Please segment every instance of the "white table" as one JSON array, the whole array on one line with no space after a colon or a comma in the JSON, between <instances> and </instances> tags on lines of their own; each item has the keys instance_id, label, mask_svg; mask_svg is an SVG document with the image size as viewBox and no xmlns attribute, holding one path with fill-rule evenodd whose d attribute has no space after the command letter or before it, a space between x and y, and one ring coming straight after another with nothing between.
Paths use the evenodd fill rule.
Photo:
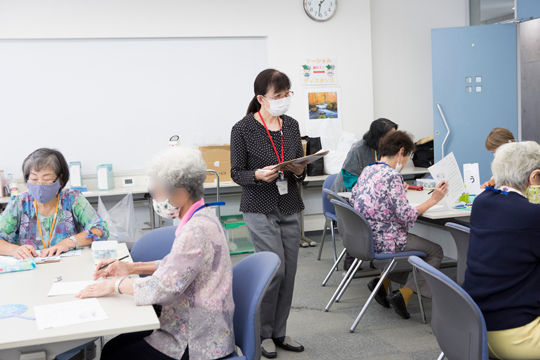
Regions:
<instances>
[{"instance_id":1,"label":"white table","mask_svg":"<svg viewBox=\"0 0 540 360\"><path fill-rule=\"evenodd\" d=\"M442 205L442 208L434 209L430 209L420 216L424 218L433 220L452 219L456 218L463 221L469 221L471 211L449 208L443 199L438 205ZM421 204L427 200L431 195L429 195L427 190L425 191L407 190L407 197L410 203ZM339 195L345 198L350 198L351 192L346 192L344 193L339 193Z\"/></svg>"},{"instance_id":2,"label":"white table","mask_svg":"<svg viewBox=\"0 0 540 360\"><path fill-rule=\"evenodd\" d=\"M19 359L20 352L28 353L45 350L47 354L47 359L53 359L57 355L102 336L157 329L160 325L159 321L152 306L135 306L133 296L114 294L98 299L108 317L107 320L91 322L80 324L44 330L38 330L36 322L14 317L0 320L0 360ZM0 304L25 304L30 309L22 315L34 316L33 306L77 300L72 295L49 297L47 295L53 283L53 277L62 276L63 281L91 280L91 274L95 268L91 248L84 248L80 257L64 257L60 262L37 265L36 269L22 272L0 274ZM118 257L129 255L126 244L119 244Z\"/></svg>"}]
</instances>

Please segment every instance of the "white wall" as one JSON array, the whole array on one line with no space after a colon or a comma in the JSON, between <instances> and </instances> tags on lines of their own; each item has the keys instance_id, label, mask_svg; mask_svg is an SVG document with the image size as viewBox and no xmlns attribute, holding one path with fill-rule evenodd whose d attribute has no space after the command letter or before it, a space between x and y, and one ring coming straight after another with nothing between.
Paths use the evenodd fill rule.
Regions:
<instances>
[{"instance_id":1,"label":"white wall","mask_svg":"<svg viewBox=\"0 0 540 360\"><path fill-rule=\"evenodd\" d=\"M374 99L374 118L387 117L400 125L400 129L410 131L418 141L422 137L433 135L432 90L431 29L463 26L467 26L467 0L371 0L371 17Z\"/></svg>"},{"instance_id":2,"label":"white wall","mask_svg":"<svg viewBox=\"0 0 540 360\"><path fill-rule=\"evenodd\" d=\"M84 38L165 37L268 36L269 65L287 73L293 82L293 89L297 94L289 114L298 120L303 131L304 128L303 93L300 74L300 60L306 56L336 56L338 60L343 112L343 129L361 135L373 118L373 90L371 72L371 45L370 0L341 0L335 15L329 22L318 23L308 18L303 9L303 0L232 0L228 1L218 0L63 0L0 0L0 38ZM207 92L195 95L207 98L210 104L213 96L223 96L245 104L246 110L250 99L236 98L234 94L215 94L209 88ZM242 56L242 54L225 54L216 54L216 61L222 56ZM240 120L246 113L240 113L236 115ZM244 84L251 89L253 82ZM212 113L208 116L219 116L219 113Z\"/></svg>"}]
</instances>

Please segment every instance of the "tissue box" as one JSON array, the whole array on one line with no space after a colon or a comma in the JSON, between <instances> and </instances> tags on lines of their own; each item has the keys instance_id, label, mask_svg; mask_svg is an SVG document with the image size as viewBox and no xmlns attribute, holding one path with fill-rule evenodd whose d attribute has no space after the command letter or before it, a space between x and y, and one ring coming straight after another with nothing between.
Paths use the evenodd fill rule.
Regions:
<instances>
[{"instance_id":1,"label":"tissue box","mask_svg":"<svg viewBox=\"0 0 540 360\"><path fill-rule=\"evenodd\" d=\"M117 256L118 242L113 240L111 241L94 241L91 246L93 254L93 258L98 261L112 258L116 259Z\"/></svg>"}]
</instances>

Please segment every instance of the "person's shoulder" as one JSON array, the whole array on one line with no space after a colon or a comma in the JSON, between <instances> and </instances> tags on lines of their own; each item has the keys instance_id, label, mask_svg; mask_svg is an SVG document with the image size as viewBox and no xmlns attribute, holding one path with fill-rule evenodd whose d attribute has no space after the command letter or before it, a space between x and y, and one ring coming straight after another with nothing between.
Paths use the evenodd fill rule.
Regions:
<instances>
[{"instance_id":1,"label":"person's shoulder","mask_svg":"<svg viewBox=\"0 0 540 360\"><path fill-rule=\"evenodd\" d=\"M25 203L29 203L33 202L33 198L32 197L28 191L13 195L12 195L9 201L11 203L15 206L20 207Z\"/></svg>"},{"instance_id":2,"label":"person's shoulder","mask_svg":"<svg viewBox=\"0 0 540 360\"><path fill-rule=\"evenodd\" d=\"M243 129L250 125L254 119L254 117L253 113L249 113L240 120L234 125L233 124L233 129Z\"/></svg>"},{"instance_id":3,"label":"person's shoulder","mask_svg":"<svg viewBox=\"0 0 540 360\"><path fill-rule=\"evenodd\" d=\"M284 127L287 126L297 128L299 128L299 125L297 119L296 121L293 117L284 114L281 117L283 121L283 125Z\"/></svg>"}]
</instances>

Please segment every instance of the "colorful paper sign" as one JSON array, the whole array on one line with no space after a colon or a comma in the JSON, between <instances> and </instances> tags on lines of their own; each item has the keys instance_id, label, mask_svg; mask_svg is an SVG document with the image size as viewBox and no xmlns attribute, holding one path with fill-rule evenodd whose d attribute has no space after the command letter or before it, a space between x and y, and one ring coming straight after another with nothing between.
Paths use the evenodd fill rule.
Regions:
<instances>
[{"instance_id":1,"label":"colorful paper sign","mask_svg":"<svg viewBox=\"0 0 540 360\"><path fill-rule=\"evenodd\" d=\"M337 62L336 58L330 57L308 57L301 60L301 67L302 83L305 85L318 85L331 84L333 85L337 83L337 76L336 72Z\"/></svg>"}]
</instances>

